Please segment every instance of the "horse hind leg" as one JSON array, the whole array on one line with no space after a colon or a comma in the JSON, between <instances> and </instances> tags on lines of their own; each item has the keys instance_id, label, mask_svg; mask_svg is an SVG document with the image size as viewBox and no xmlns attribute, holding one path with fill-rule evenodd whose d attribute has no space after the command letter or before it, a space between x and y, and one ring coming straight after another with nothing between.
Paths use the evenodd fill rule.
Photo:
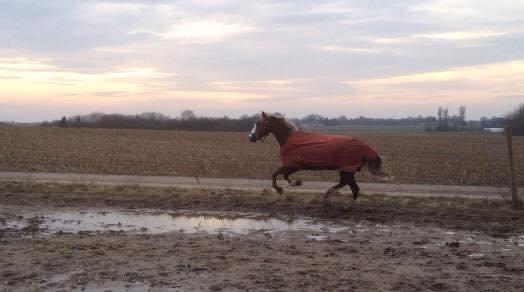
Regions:
<instances>
[{"instance_id":1,"label":"horse hind leg","mask_svg":"<svg viewBox=\"0 0 524 292\"><path fill-rule=\"evenodd\" d=\"M340 176L340 179L339 183L328 190L326 192L324 196L324 198L326 198L332 195L334 192L343 187L347 184L344 179L344 172L339 172Z\"/></svg>"},{"instance_id":2,"label":"horse hind leg","mask_svg":"<svg viewBox=\"0 0 524 292\"><path fill-rule=\"evenodd\" d=\"M354 175L354 173L344 172L343 175L343 179L345 182L351 189L353 195L353 199L355 200L359 197L358 196L360 189L357 183L356 182Z\"/></svg>"}]
</instances>

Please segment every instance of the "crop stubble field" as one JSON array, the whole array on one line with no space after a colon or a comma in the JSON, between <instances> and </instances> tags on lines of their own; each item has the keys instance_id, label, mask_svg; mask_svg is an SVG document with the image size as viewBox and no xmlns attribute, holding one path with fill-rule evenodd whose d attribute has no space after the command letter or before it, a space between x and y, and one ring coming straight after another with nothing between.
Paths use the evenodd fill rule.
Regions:
<instances>
[{"instance_id":1,"label":"crop stubble field","mask_svg":"<svg viewBox=\"0 0 524 292\"><path fill-rule=\"evenodd\" d=\"M246 133L133 130L24 127L0 126L0 171L34 171L158 175L224 177L268 178L279 165L278 145L271 136L263 143L253 144L247 141ZM394 182L405 183L475 185L508 185L506 148L504 136L492 134L466 134L367 132L360 131L339 133L358 137L377 149L386 160L386 169L394 178ZM514 148L517 170L524 168L524 137L514 137ZM336 172L302 172L295 175L306 179L325 180L338 180ZM360 181L373 181L372 177L365 171L359 174ZM524 184L524 176L517 174L518 184Z\"/></svg>"}]
</instances>

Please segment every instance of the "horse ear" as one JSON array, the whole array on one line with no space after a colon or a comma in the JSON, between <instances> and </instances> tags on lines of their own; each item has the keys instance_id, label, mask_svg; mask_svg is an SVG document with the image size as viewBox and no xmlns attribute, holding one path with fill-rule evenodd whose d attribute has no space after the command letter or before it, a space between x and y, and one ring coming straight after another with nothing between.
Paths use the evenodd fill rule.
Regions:
<instances>
[{"instance_id":1,"label":"horse ear","mask_svg":"<svg viewBox=\"0 0 524 292\"><path fill-rule=\"evenodd\" d=\"M268 116L267 115L263 110L262 112L262 116L264 119Z\"/></svg>"}]
</instances>

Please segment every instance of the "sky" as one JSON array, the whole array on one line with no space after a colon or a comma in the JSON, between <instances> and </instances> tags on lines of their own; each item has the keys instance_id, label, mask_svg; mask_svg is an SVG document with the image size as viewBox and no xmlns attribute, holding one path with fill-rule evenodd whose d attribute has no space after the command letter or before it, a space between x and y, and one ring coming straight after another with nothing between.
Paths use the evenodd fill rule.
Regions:
<instances>
[{"instance_id":1,"label":"sky","mask_svg":"<svg viewBox=\"0 0 524 292\"><path fill-rule=\"evenodd\" d=\"M474 1L470 0L402 1L330 1L312 0L280 1L211 0L157 1L106 0L82 1L0 0L0 121L32 122L94 112L123 113L159 112L176 117L183 109L191 109L199 116L223 116L236 117L261 111L280 112L290 117L302 117L312 113L333 117L341 116L396 117L435 115L439 106L448 107L451 114L465 104L467 119L504 115L524 102L524 0Z\"/></svg>"}]
</instances>

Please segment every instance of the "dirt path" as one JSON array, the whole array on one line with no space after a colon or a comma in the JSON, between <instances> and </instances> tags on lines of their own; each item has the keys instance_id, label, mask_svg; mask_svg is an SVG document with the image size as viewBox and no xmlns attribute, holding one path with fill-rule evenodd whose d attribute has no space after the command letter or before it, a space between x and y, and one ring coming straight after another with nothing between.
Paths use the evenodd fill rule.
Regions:
<instances>
[{"instance_id":1,"label":"dirt path","mask_svg":"<svg viewBox=\"0 0 524 292\"><path fill-rule=\"evenodd\" d=\"M61 173L31 172L0 172L0 181L23 181L90 184L117 185L123 184L159 187L170 187L212 189L231 189L259 191L265 189L271 189L271 182L267 180L234 178L219 178L159 176L117 175L95 174ZM359 183L362 193L381 194L395 196L440 197L460 197L464 198L501 199L508 192L506 188L492 187L440 185L395 184L389 183ZM285 192L306 192L321 193L333 186L333 182L307 181L300 187L292 188L284 181L279 181Z\"/></svg>"}]
</instances>

